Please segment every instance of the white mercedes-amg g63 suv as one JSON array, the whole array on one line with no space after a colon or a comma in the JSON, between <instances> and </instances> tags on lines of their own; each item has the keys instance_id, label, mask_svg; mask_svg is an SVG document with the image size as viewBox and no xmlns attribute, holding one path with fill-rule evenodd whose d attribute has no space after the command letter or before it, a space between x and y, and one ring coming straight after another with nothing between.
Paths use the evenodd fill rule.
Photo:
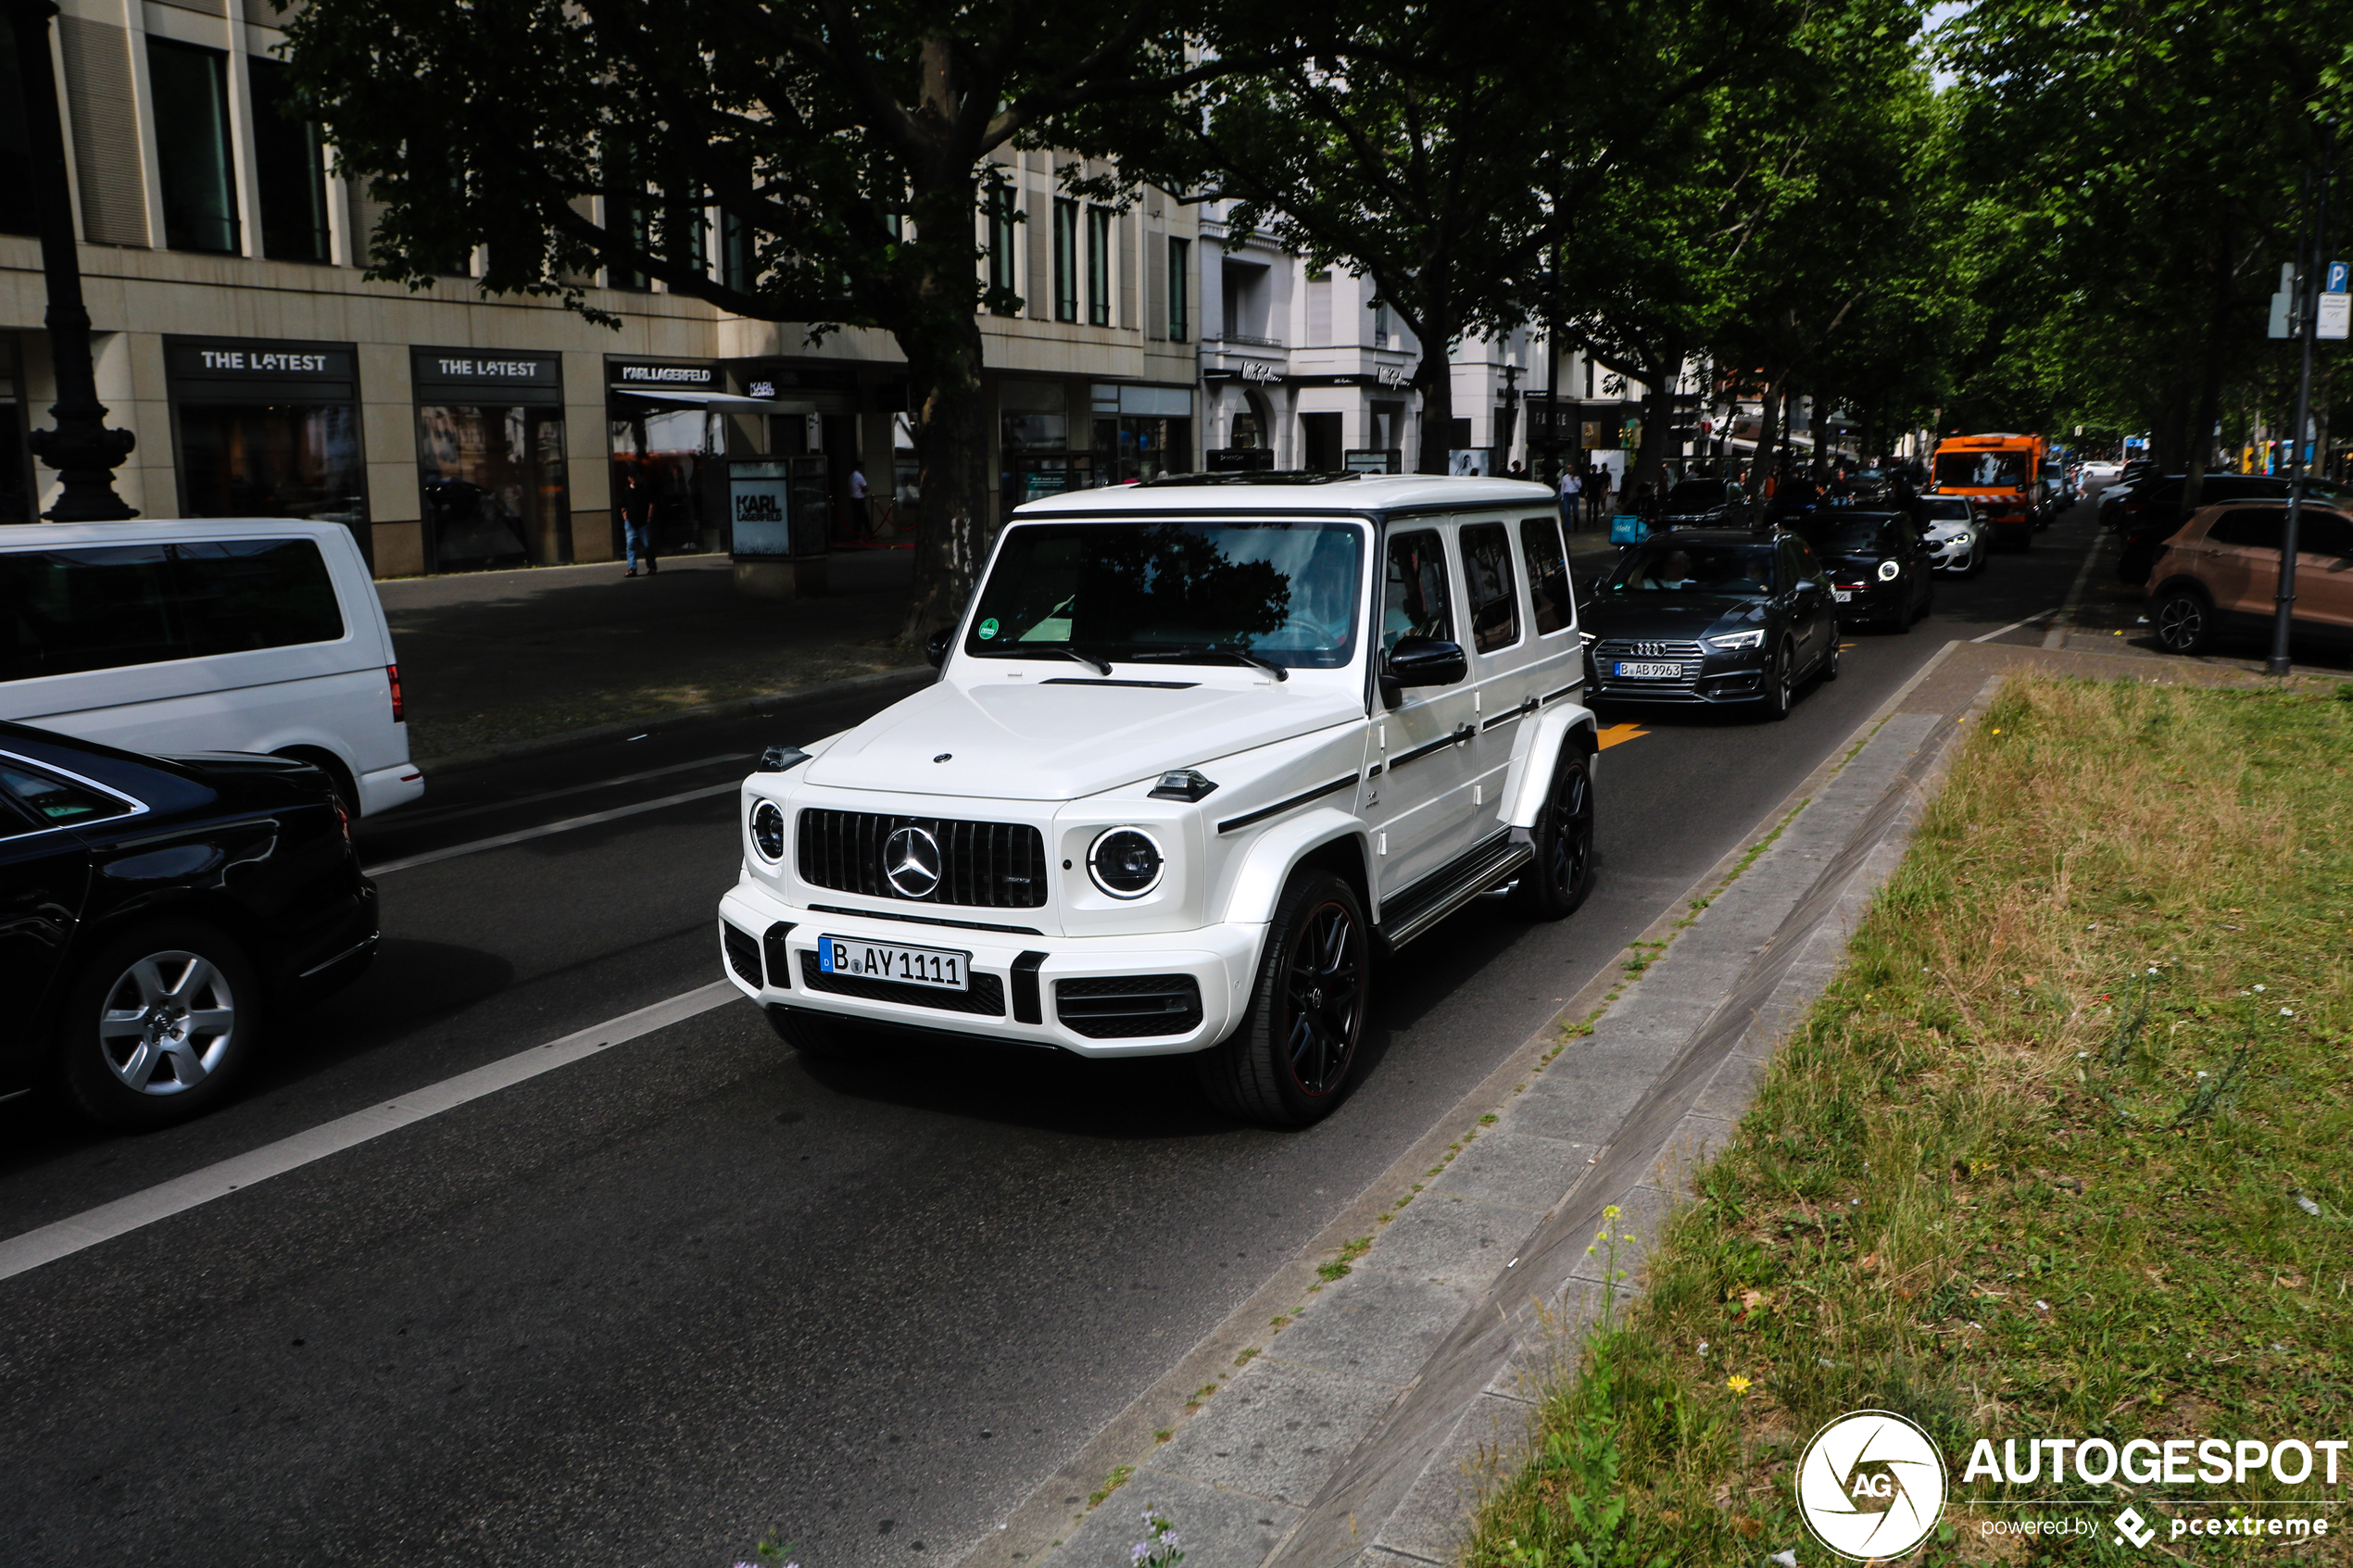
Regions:
<instances>
[{"instance_id":1,"label":"white mercedes-amg g63 suv","mask_svg":"<svg viewBox=\"0 0 2353 1568\"><path fill-rule=\"evenodd\" d=\"M1505 886L1532 917L1561 918L1583 900L1592 876L1595 720L1579 700L1584 664L1555 498L1541 485L1479 478L1340 476L1296 480L1215 476L1062 494L1018 508L1003 529L960 626L933 639L937 681L844 734L770 752L742 787L743 868L719 907L724 970L799 1050L843 1055L878 1024L1106 1056L1196 1052L1210 1098L1235 1115L1295 1126L1324 1115L1348 1088L1380 963L1471 899Z\"/></svg>"}]
</instances>

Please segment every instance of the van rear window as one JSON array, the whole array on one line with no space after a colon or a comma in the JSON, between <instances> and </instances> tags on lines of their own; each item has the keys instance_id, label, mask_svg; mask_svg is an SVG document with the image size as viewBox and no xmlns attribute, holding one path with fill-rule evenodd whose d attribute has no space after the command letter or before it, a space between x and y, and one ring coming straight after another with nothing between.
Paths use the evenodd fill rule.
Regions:
<instances>
[{"instance_id":1,"label":"van rear window","mask_svg":"<svg viewBox=\"0 0 2353 1568\"><path fill-rule=\"evenodd\" d=\"M328 570L314 540L295 538L86 546L0 552L0 680L18 680L341 639L346 628Z\"/></svg>"}]
</instances>

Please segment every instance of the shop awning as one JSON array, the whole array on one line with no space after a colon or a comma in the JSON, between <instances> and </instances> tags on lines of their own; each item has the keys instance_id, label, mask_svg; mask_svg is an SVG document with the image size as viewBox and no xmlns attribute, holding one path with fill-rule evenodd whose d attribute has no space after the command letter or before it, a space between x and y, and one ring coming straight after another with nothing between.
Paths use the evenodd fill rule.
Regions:
<instances>
[{"instance_id":1,"label":"shop awning","mask_svg":"<svg viewBox=\"0 0 2353 1568\"><path fill-rule=\"evenodd\" d=\"M814 401L791 401L753 397L736 395L686 391L651 391L617 387L610 389L622 395L660 403L709 407L724 409L758 410L777 413L808 415L820 412Z\"/></svg>"}]
</instances>

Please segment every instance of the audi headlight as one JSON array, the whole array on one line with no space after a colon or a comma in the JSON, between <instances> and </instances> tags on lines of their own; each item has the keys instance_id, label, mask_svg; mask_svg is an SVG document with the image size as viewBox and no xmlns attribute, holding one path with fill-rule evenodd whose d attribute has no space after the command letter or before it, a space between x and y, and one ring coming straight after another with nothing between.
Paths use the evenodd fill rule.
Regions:
<instances>
[{"instance_id":1,"label":"audi headlight","mask_svg":"<svg viewBox=\"0 0 2353 1568\"><path fill-rule=\"evenodd\" d=\"M761 798L754 807L749 817L750 834L756 852L769 863L780 862L785 851L786 826L784 813L774 801Z\"/></svg>"},{"instance_id":2,"label":"audi headlight","mask_svg":"<svg viewBox=\"0 0 2353 1568\"><path fill-rule=\"evenodd\" d=\"M1881 561L1877 570L1877 575L1880 581L1892 582L1899 575L1901 568L1898 562L1893 559Z\"/></svg>"},{"instance_id":3,"label":"audi headlight","mask_svg":"<svg viewBox=\"0 0 2353 1568\"><path fill-rule=\"evenodd\" d=\"M1158 844L1147 834L1135 828L1115 828L1100 835L1088 854L1088 872L1096 885L1114 898L1130 899L1144 897L1159 884L1164 871L1164 858Z\"/></svg>"},{"instance_id":4,"label":"audi headlight","mask_svg":"<svg viewBox=\"0 0 2353 1568\"><path fill-rule=\"evenodd\" d=\"M1709 646L1719 651L1732 651L1760 647L1766 634L1761 628L1718 636L1707 637L1706 641Z\"/></svg>"}]
</instances>

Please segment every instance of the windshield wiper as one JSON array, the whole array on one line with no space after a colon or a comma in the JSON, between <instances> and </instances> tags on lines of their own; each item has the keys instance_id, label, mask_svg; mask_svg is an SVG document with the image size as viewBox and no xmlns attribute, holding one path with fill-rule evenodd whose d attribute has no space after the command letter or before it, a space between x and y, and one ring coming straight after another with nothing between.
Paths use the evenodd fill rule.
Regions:
<instances>
[{"instance_id":1,"label":"windshield wiper","mask_svg":"<svg viewBox=\"0 0 2353 1568\"><path fill-rule=\"evenodd\" d=\"M1060 655L1082 663L1101 675L1110 677L1114 672L1111 663L1098 657L1067 646L1034 645L1026 646L1016 645L999 648L974 650L970 657L1006 659L1029 659Z\"/></svg>"},{"instance_id":2,"label":"windshield wiper","mask_svg":"<svg viewBox=\"0 0 2353 1568\"><path fill-rule=\"evenodd\" d=\"M1077 647L1066 645L1040 650L1063 655L1092 669L1103 677L1110 677L1114 672L1113 666L1109 661L1082 651Z\"/></svg>"},{"instance_id":3,"label":"windshield wiper","mask_svg":"<svg viewBox=\"0 0 2353 1568\"><path fill-rule=\"evenodd\" d=\"M1288 669L1273 660L1246 650L1210 646L1167 649L1129 656L1134 660L1196 660L1205 659L1228 659L1255 667L1271 674L1277 682L1288 681Z\"/></svg>"}]
</instances>

